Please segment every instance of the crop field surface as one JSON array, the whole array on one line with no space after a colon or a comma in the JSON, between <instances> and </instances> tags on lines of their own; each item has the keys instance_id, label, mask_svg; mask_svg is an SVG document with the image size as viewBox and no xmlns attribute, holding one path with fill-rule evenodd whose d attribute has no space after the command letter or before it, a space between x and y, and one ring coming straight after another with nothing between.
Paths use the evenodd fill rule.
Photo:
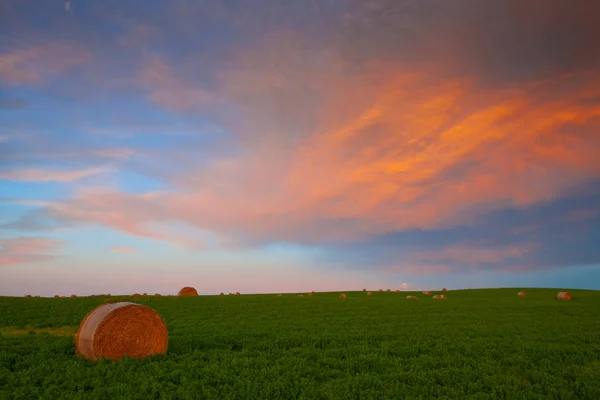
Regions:
<instances>
[{"instance_id":1,"label":"crop field surface","mask_svg":"<svg viewBox=\"0 0 600 400\"><path fill-rule=\"evenodd\" d=\"M346 292L347 299L339 299L340 291L300 297L296 294L180 297L128 296L63 298L0 298L0 399L145 399L566 399L600 399L600 291L572 290L572 301L558 301L555 297L558 290L525 288L448 291L446 300L435 300L418 292L380 293ZM163 317L169 332L168 354L139 359L89 361L75 354L74 336L83 317L93 308L104 302L132 301L151 307ZM519 290L527 291L526 297L516 297ZM406 295L416 295L420 300L407 300Z\"/></svg>"}]
</instances>

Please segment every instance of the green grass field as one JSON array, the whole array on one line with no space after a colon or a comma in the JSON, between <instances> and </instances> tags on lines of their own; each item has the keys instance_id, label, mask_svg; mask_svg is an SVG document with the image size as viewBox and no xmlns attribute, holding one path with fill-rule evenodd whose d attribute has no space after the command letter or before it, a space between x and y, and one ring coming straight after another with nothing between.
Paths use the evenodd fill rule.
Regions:
<instances>
[{"instance_id":1,"label":"green grass field","mask_svg":"<svg viewBox=\"0 0 600 400\"><path fill-rule=\"evenodd\" d=\"M368 399L600 399L600 292L572 290L573 301L563 303L554 298L558 290L526 289L527 297L517 298L518 289L448 291L448 300L434 300L419 293L420 301L405 300L408 293L373 293L372 298L361 292L347 292L348 299L338 299L338 293L318 293L313 297L263 295L179 297L138 297L135 302L149 306L161 314L169 328L169 350L167 354L142 360L124 359L117 363L109 360L90 362L75 355L73 336L86 312L106 301L132 301L132 297L49 298L0 298L0 399Z\"/></svg>"}]
</instances>

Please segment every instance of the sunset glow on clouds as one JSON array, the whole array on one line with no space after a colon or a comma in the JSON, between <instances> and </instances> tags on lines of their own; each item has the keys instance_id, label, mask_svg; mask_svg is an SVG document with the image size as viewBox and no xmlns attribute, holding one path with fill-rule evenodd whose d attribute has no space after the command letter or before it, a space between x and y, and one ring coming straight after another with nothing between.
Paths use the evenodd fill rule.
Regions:
<instances>
[{"instance_id":1,"label":"sunset glow on clouds","mask_svg":"<svg viewBox=\"0 0 600 400\"><path fill-rule=\"evenodd\" d=\"M590 3L574 5L565 1L451 2L357 1L288 3L262 0L250 9L241 2L178 2L78 2L46 4L33 8L29 1L5 2L2 11L8 21L1 29L0 188L1 294L46 293L42 281L54 280L52 290L67 294L77 291L174 292L189 283L207 292L233 291L260 292L339 290L386 287L416 289L509 285L599 288L600 247L593 238L600 235L600 56L600 9ZM119 275L137 275L137 284L124 287ZM104 271L90 287L84 277ZM47 277L39 282L27 278L28 271ZM35 25L42 14L48 23Z\"/></svg>"}]
</instances>

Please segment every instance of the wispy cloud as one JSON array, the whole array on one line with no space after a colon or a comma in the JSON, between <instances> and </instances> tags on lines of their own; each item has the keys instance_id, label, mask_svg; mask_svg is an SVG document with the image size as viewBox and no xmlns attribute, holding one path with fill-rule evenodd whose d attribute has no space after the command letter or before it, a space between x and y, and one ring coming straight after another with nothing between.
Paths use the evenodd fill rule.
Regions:
<instances>
[{"instance_id":1,"label":"wispy cloud","mask_svg":"<svg viewBox=\"0 0 600 400\"><path fill-rule=\"evenodd\" d=\"M80 170L63 171L55 170L29 169L20 169L5 171L0 171L0 179L5 180L40 182L48 182L52 181L59 182L72 182L87 177L95 175L109 171L109 168L104 167L102 168L95 168Z\"/></svg>"},{"instance_id":2,"label":"wispy cloud","mask_svg":"<svg viewBox=\"0 0 600 400\"><path fill-rule=\"evenodd\" d=\"M0 239L0 266L37 262L50 260L56 256L56 251L59 250L63 243L60 241L53 239L37 237L21 237L9 239Z\"/></svg>"},{"instance_id":3,"label":"wispy cloud","mask_svg":"<svg viewBox=\"0 0 600 400\"><path fill-rule=\"evenodd\" d=\"M55 42L37 46L33 46L15 49L0 54L0 77L5 83L14 84L23 84L32 83L41 80L46 76L50 76L62 73L67 71L73 67L88 63L91 59L90 54L80 49L75 49L68 45L59 42Z\"/></svg>"}]
</instances>

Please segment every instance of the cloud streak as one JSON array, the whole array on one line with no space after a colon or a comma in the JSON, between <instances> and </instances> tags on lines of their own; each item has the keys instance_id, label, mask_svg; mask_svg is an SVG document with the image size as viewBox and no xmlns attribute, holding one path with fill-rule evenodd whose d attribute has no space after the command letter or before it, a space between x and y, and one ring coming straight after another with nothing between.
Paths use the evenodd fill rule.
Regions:
<instances>
[{"instance_id":1,"label":"cloud streak","mask_svg":"<svg viewBox=\"0 0 600 400\"><path fill-rule=\"evenodd\" d=\"M33 169L25 169L4 171L0 171L0 180L8 180L32 182L73 182L83 178L103 173L108 171L108 168L94 168L90 169L66 171Z\"/></svg>"},{"instance_id":2,"label":"cloud streak","mask_svg":"<svg viewBox=\"0 0 600 400\"><path fill-rule=\"evenodd\" d=\"M20 237L9 239L0 239L0 266L6 266L18 264L23 264L35 262L47 261L56 257L56 251L59 250L63 243L60 241L53 239L37 237Z\"/></svg>"}]
</instances>

